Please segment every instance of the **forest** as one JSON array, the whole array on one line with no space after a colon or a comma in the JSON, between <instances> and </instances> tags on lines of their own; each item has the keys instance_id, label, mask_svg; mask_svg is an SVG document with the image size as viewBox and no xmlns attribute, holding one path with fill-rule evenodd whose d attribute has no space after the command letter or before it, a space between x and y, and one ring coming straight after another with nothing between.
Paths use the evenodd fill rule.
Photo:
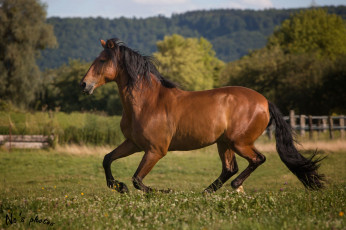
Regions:
<instances>
[{"instance_id":1,"label":"forest","mask_svg":"<svg viewBox=\"0 0 346 230\"><path fill-rule=\"evenodd\" d=\"M79 59L87 62L91 61L97 56L100 51L98 39L108 39L116 37L122 40L130 47L140 51L144 54L149 55L157 51L156 42L168 35L178 34L184 37L203 37L208 40L212 44L218 58L225 62L235 61L245 55L250 51L264 47L266 44L268 36L272 34L275 28L291 15L305 9L288 9L284 10L272 9L260 11L249 10L245 10L223 9L225 10L215 10L195 11L173 15L169 18L161 16L146 18L118 18L112 19L100 18L48 18L47 23L53 25L55 35L59 44L57 48L44 50L38 62L41 69L60 67L63 63L67 64L70 59ZM340 6L338 7L326 7L327 11L332 14L337 14L346 20L346 6Z\"/></svg>"}]
</instances>

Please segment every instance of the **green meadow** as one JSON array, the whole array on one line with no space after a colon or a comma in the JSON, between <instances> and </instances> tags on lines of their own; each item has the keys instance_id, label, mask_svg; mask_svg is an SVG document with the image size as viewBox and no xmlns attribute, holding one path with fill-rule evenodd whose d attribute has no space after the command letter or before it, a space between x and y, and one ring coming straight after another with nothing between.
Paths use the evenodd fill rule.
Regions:
<instances>
[{"instance_id":1,"label":"green meadow","mask_svg":"<svg viewBox=\"0 0 346 230\"><path fill-rule=\"evenodd\" d=\"M139 153L112 163L113 174L117 179L126 183L130 190L129 194L120 194L106 187L106 183L102 166L103 155L108 151L104 148L93 148L93 154L83 154L83 151L68 151L63 148L44 150L0 150L0 185L1 229L345 229L346 180L346 151L328 152L324 153L327 157L322 163L320 171L326 175L326 188L320 191L307 191L287 169L274 152L264 152L268 160L254 172L244 183L245 194L239 194L231 189L229 180L220 190L213 194L202 194L203 189L216 179L221 171L221 165L215 146L200 150L187 152L171 152L157 164L149 175L145 178L144 183L154 188L162 189L171 188L173 193L165 194L157 193L145 194L133 188L131 178L137 167L143 154ZM248 164L238 156L237 158L241 171Z\"/></svg>"}]
</instances>

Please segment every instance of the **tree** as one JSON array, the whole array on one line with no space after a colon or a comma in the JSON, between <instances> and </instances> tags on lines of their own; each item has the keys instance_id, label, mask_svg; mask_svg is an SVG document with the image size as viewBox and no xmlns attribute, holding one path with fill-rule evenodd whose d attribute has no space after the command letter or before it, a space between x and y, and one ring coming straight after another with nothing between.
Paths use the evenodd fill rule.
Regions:
<instances>
[{"instance_id":1,"label":"tree","mask_svg":"<svg viewBox=\"0 0 346 230\"><path fill-rule=\"evenodd\" d=\"M324 73L321 85L321 89L318 91L322 93L321 105L322 103L326 111L330 114L335 113L342 114L346 113L346 73L346 55L338 57L331 65L330 64Z\"/></svg>"},{"instance_id":2,"label":"tree","mask_svg":"<svg viewBox=\"0 0 346 230\"><path fill-rule=\"evenodd\" d=\"M280 46L285 52L294 54L309 53L315 53L319 56L334 59L340 55L346 54L346 23L341 17L334 14L328 14L326 10L320 9L313 9L311 10L302 11L299 13L295 14L290 18L284 21L280 27L274 33L269 39L267 47Z\"/></svg>"},{"instance_id":3,"label":"tree","mask_svg":"<svg viewBox=\"0 0 346 230\"><path fill-rule=\"evenodd\" d=\"M40 71L36 63L36 59L39 55L40 51L48 47L52 47L56 45L56 39L53 32L53 27L45 22L46 16L45 8L38 0L0 0L0 83L0 97L13 103L19 106L26 107L35 99L35 94L38 92L41 81Z\"/></svg>"},{"instance_id":4,"label":"tree","mask_svg":"<svg viewBox=\"0 0 346 230\"><path fill-rule=\"evenodd\" d=\"M186 90L197 90L210 89L217 85L218 85L218 79L219 73L224 65L223 62L215 57L215 52L212 48L212 45L204 38L196 39L198 38L185 38L179 35L175 34L171 36L165 36L164 40L157 43L158 52L154 53L154 57L159 61L159 69L164 76L177 83Z\"/></svg>"}]
</instances>

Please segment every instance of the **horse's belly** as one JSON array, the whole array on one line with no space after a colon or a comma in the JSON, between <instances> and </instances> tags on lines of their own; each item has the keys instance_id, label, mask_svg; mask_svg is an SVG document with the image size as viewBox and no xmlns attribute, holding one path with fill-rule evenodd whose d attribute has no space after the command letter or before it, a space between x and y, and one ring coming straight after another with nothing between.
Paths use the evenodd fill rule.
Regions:
<instances>
[{"instance_id":1,"label":"horse's belly","mask_svg":"<svg viewBox=\"0 0 346 230\"><path fill-rule=\"evenodd\" d=\"M172 140L172 141L169 147L169 151L185 151L197 149L202 148L213 144L217 141L202 141L190 138L185 138L185 140Z\"/></svg>"},{"instance_id":2,"label":"horse's belly","mask_svg":"<svg viewBox=\"0 0 346 230\"><path fill-rule=\"evenodd\" d=\"M222 136L225 130L225 125L220 123L216 126L209 125L204 123L205 124L198 125L191 129L185 128L187 129L177 130L171 141L169 148L170 151L179 150L190 150L202 148L213 144Z\"/></svg>"}]
</instances>

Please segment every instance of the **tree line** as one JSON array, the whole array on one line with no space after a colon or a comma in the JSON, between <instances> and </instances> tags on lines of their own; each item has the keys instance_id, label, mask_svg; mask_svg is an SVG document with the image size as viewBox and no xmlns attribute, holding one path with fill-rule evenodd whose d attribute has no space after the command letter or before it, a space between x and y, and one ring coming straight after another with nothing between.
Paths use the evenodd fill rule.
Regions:
<instances>
[{"instance_id":1,"label":"tree line","mask_svg":"<svg viewBox=\"0 0 346 230\"><path fill-rule=\"evenodd\" d=\"M124 41L130 47L140 51L144 54L149 55L157 51L156 42L162 40L168 35L178 34L184 37L194 37L198 38L202 37L208 40L212 45L216 53L217 58L225 62L233 61L238 59L247 54L251 50L259 49L265 46L267 41L267 37L273 33L274 29L293 14L304 9L288 9L280 10L272 9L259 11L249 10L243 10L223 9L219 10L210 10L194 11L181 14L176 14L169 18L161 16L146 18L126 18L124 17L112 19L100 18L63 18L53 17L47 19L47 23L54 27L54 33L59 44L58 49L47 49L42 52L42 58L38 60L39 65L42 69L59 67L63 64L68 63L69 59L78 59L89 62L93 60L99 53L99 46L97 42L100 39L108 39L116 37ZM327 13L336 14L346 19L346 6L341 6L337 7L326 7Z\"/></svg>"},{"instance_id":2,"label":"tree line","mask_svg":"<svg viewBox=\"0 0 346 230\"><path fill-rule=\"evenodd\" d=\"M77 85L90 66L90 62L102 49L97 39L101 37L116 37L110 33L121 34L124 42L136 49L136 45L143 47L142 53L151 53L158 61L158 68L163 75L177 83L185 90L201 90L230 85L241 85L257 90L279 106L284 113L293 108L299 113L318 114L345 113L346 91L346 35L345 17L346 7L330 7L326 9L246 11L234 10L218 10L190 12L172 16L172 18L156 17L145 19L131 19L123 18L111 20L102 18L92 19L67 19L53 18L46 20L45 6L36 0L0 0L0 18L1 22L0 33L0 78L3 83L0 87L0 109L6 109L10 102L16 106L35 110L45 108L66 111L104 111L109 114L121 114L122 110L115 83L111 83L96 90L93 96L82 95ZM261 45L243 53L237 53L236 57L228 53L222 59L222 51L218 53L218 48L241 50L247 39L260 41L262 36L249 36L263 34L263 40ZM47 67L52 60L55 64L60 63L54 68L45 68L44 72L39 71L37 63ZM243 42L235 42L231 37L243 38L237 32L244 35ZM45 49L58 46L59 50ZM31 25L30 30L26 29L25 25Z\"/></svg>"}]
</instances>

